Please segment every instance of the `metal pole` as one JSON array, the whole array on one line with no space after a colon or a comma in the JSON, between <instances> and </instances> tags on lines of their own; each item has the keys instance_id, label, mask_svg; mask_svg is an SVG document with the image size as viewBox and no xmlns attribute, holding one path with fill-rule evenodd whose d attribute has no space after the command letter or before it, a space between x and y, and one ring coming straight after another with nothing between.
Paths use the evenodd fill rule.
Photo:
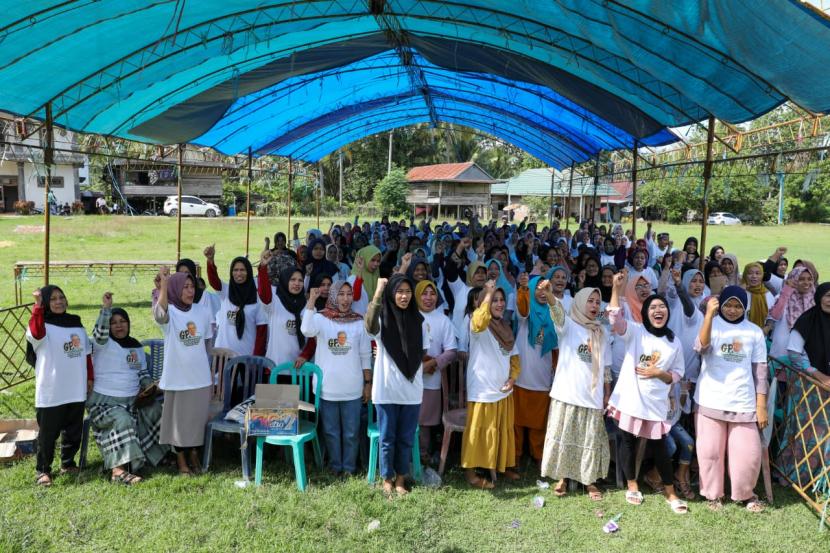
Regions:
<instances>
[{"instance_id":1,"label":"metal pole","mask_svg":"<svg viewBox=\"0 0 830 553\"><path fill-rule=\"evenodd\" d=\"M344 179L343 158L342 149L339 153L339 206L342 210L343 204L343 183Z\"/></svg>"},{"instance_id":2,"label":"metal pole","mask_svg":"<svg viewBox=\"0 0 830 553\"><path fill-rule=\"evenodd\" d=\"M571 198L572 193L574 174L575 167L575 163L573 160L570 168L569 183L569 189L567 201L566 224L566 231L569 227Z\"/></svg>"},{"instance_id":3,"label":"metal pole","mask_svg":"<svg viewBox=\"0 0 830 553\"><path fill-rule=\"evenodd\" d=\"M591 208L592 210L590 219L593 221L596 211L596 202L597 192L599 180L599 152L596 157L595 165L594 184L593 198L592 199Z\"/></svg>"},{"instance_id":4,"label":"metal pole","mask_svg":"<svg viewBox=\"0 0 830 553\"><path fill-rule=\"evenodd\" d=\"M554 193L555 173L555 169L551 166L551 182L550 195L549 218L549 223L548 228L552 227L553 213L554 209L553 204L554 206Z\"/></svg>"},{"instance_id":5,"label":"metal pole","mask_svg":"<svg viewBox=\"0 0 830 553\"><path fill-rule=\"evenodd\" d=\"M318 181L316 193L316 225L319 230L320 227L320 195L321 191L320 182Z\"/></svg>"},{"instance_id":6,"label":"metal pole","mask_svg":"<svg viewBox=\"0 0 830 553\"><path fill-rule=\"evenodd\" d=\"M287 234L289 242L293 239L291 232L291 222L292 200L292 191L294 178L293 167L293 160L291 156L289 156L288 185L288 230Z\"/></svg>"},{"instance_id":7,"label":"metal pole","mask_svg":"<svg viewBox=\"0 0 830 553\"><path fill-rule=\"evenodd\" d=\"M709 210L708 201L709 186L712 172L713 162L713 143L715 131L715 119L714 115L710 115L708 121L707 138L706 157L703 174L704 181L703 204L703 211L701 225L701 236L700 245L698 250L699 260L699 267L702 272L705 264L704 254L706 243L706 236Z\"/></svg>"},{"instance_id":8,"label":"metal pole","mask_svg":"<svg viewBox=\"0 0 830 553\"><path fill-rule=\"evenodd\" d=\"M252 149L249 145L248 154L248 167L246 199L246 243L245 252L247 258L249 254L250 232L250 206L251 192L252 170Z\"/></svg>"},{"instance_id":9,"label":"metal pole","mask_svg":"<svg viewBox=\"0 0 830 553\"><path fill-rule=\"evenodd\" d=\"M637 154L638 146L638 142L635 138L633 149L632 180L632 234L636 239L637 206L637 192L638 152Z\"/></svg>"},{"instance_id":10,"label":"metal pole","mask_svg":"<svg viewBox=\"0 0 830 553\"><path fill-rule=\"evenodd\" d=\"M46 170L46 174L44 198L44 285L49 285L50 263L50 223L51 207L49 204L49 196L51 188L52 178L51 167L54 161L53 156L54 139L53 132L53 126L52 105L50 101L45 105L46 115L46 143L44 151L44 162Z\"/></svg>"},{"instance_id":11,"label":"metal pole","mask_svg":"<svg viewBox=\"0 0 830 553\"><path fill-rule=\"evenodd\" d=\"M387 174L391 173L392 164L392 160L393 138L393 131L390 130L388 140L389 138L388 151L388 159Z\"/></svg>"},{"instance_id":12,"label":"metal pole","mask_svg":"<svg viewBox=\"0 0 830 553\"><path fill-rule=\"evenodd\" d=\"M177 261L181 259L181 228L182 206L182 187L183 145L179 143L177 151L177 195L178 199L177 208L177 252L176 259Z\"/></svg>"},{"instance_id":13,"label":"metal pole","mask_svg":"<svg viewBox=\"0 0 830 553\"><path fill-rule=\"evenodd\" d=\"M318 184L317 207L317 227L320 227L319 219L320 213L320 205L323 192L324 188L324 179L323 166L321 162L318 162L319 181Z\"/></svg>"}]
</instances>

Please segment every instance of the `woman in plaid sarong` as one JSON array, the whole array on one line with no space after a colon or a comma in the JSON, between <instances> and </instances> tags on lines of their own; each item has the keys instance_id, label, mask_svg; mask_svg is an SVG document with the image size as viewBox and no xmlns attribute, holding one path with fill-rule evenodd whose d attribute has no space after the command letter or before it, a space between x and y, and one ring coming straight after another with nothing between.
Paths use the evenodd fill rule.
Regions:
<instances>
[{"instance_id":1,"label":"woman in plaid sarong","mask_svg":"<svg viewBox=\"0 0 830 553\"><path fill-rule=\"evenodd\" d=\"M86 401L94 437L103 457L105 468L112 471L111 481L131 485L141 482L141 478L129 471L138 471L146 462L156 466L169 451L169 446L159 444L160 423L162 407L154 398L158 390L147 369L145 353L142 344L130 336L130 323L128 315L122 308L112 308L112 294L108 292L104 295L102 308L93 331L93 364L95 368L95 378L93 392Z\"/></svg>"}]
</instances>

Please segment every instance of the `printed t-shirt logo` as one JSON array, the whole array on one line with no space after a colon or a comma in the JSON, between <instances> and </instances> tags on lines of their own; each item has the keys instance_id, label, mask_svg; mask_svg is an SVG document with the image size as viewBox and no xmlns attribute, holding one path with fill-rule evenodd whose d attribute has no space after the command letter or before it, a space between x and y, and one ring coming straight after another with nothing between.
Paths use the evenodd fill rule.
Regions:
<instances>
[{"instance_id":1,"label":"printed t-shirt logo","mask_svg":"<svg viewBox=\"0 0 830 553\"><path fill-rule=\"evenodd\" d=\"M139 368L141 365L138 354L134 348L128 351L126 357L126 361L130 367L134 369Z\"/></svg>"},{"instance_id":2,"label":"printed t-shirt logo","mask_svg":"<svg viewBox=\"0 0 830 553\"><path fill-rule=\"evenodd\" d=\"M83 346L79 334L71 334L69 342L64 342L63 349L68 358L76 358L82 355L83 351Z\"/></svg>"},{"instance_id":3,"label":"printed t-shirt logo","mask_svg":"<svg viewBox=\"0 0 830 553\"><path fill-rule=\"evenodd\" d=\"M742 363L747 357L746 353L743 349L743 344L739 339L734 338L731 343L722 343L720 347L721 355L724 360L736 363Z\"/></svg>"},{"instance_id":4,"label":"printed t-shirt logo","mask_svg":"<svg viewBox=\"0 0 830 553\"><path fill-rule=\"evenodd\" d=\"M352 346L348 342L348 337L346 331L338 331L336 339L329 339L327 345L332 355L345 355L351 350Z\"/></svg>"},{"instance_id":5,"label":"printed t-shirt logo","mask_svg":"<svg viewBox=\"0 0 830 553\"><path fill-rule=\"evenodd\" d=\"M592 363L592 347L591 338L587 338L589 339L584 344L580 344L577 349L577 355L580 360L585 363Z\"/></svg>"},{"instance_id":6,"label":"printed t-shirt logo","mask_svg":"<svg viewBox=\"0 0 830 553\"><path fill-rule=\"evenodd\" d=\"M287 335L296 336L296 320L292 318L293 319L290 319L286 320L285 327Z\"/></svg>"},{"instance_id":7,"label":"printed t-shirt logo","mask_svg":"<svg viewBox=\"0 0 830 553\"><path fill-rule=\"evenodd\" d=\"M226 318L231 324L235 324L237 312L239 310L228 310L226 313Z\"/></svg>"},{"instance_id":8,"label":"printed t-shirt logo","mask_svg":"<svg viewBox=\"0 0 830 553\"><path fill-rule=\"evenodd\" d=\"M537 345L543 345L544 341L544 329L540 329L536 336L535 343Z\"/></svg>"},{"instance_id":9,"label":"printed t-shirt logo","mask_svg":"<svg viewBox=\"0 0 830 553\"><path fill-rule=\"evenodd\" d=\"M651 368L656 366L659 362L661 358L661 354L659 350L655 350L650 354L642 353L639 359L639 367L644 368Z\"/></svg>"},{"instance_id":10,"label":"printed t-shirt logo","mask_svg":"<svg viewBox=\"0 0 830 553\"><path fill-rule=\"evenodd\" d=\"M179 334L179 338L181 343L186 346L191 346L199 344L202 337L198 332L197 325L192 321L188 321L186 325L186 330L182 330Z\"/></svg>"}]
</instances>

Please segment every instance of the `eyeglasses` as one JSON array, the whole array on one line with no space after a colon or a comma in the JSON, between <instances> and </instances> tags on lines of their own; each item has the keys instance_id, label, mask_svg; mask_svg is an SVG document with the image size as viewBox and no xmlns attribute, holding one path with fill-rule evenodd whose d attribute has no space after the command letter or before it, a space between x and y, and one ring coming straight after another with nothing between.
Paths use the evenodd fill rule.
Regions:
<instances>
[{"instance_id":1,"label":"eyeglasses","mask_svg":"<svg viewBox=\"0 0 830 553\"><path fill-rule=\"evenodd\" d=\"M636 290L647 290L651 288L650 285L646 284L639 284L635 285L635 287Z\"/></svg>"}]
</instances>

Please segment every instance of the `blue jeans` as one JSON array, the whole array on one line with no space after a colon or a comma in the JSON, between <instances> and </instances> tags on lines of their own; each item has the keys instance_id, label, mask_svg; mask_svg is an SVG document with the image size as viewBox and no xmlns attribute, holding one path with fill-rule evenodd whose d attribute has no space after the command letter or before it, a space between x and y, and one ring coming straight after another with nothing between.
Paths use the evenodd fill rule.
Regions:
<instances>
[{"instance_id":1,"label":"blue jeans","mask_svg":"<svg viewBox=\"0 0 830 553\"><path fill-rule=\"evenodd\" d=\"M330 401L320 398L320 414L323 433L330 469L335 472L355 473L357 456L358 452L360 419L362 400L358 398L354 400L342 401Z\"/></svg>"},{"instance_id":2,"label":"blue jeans","mask_svg":"<svg viewBox=\"0 0 830 553\"><path fill-rule=\"evenodd\" d=\"M682 425L678 423L673 426L670 431L665 437L666 449L669 457L673 457L675 453L679 450L679 462L682 464L691 464L694 450L694 440Z\"/></svg>"},{"instance_id":3,"label":"blue jeans","mask_svg":"<svg viewBox=\"0 0 830 553\"><path fill-rule=\"evenodd\" d=\"M380 447L380 472L382 478L388 480L393 479L396 475L403 476L409 473L415 434L418 424L420 409L420 404L410 405L388 404L376 405L377 413Z\"/></svg>"}]
</instances>

